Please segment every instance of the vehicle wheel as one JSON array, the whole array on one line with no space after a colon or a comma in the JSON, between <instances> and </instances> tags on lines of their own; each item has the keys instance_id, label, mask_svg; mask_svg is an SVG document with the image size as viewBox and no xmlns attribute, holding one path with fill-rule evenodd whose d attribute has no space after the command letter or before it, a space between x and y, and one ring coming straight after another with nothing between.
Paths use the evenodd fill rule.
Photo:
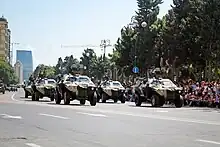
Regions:
<instances>
[{"instance_id":1,"label":"vehicle wheel","mask_svg":"<svg viewBox=\"0 0 220 147\"><path fill-rule=\"evenodd\" d=\"M166 98L162 97L159 99L160 107L162 107L165 103L165 99Z\"/></svg>"},{"instance_id":2,"label":"vehicle wheel","mask_svg":"<svg viewBox=\"0 0 220 147\"><path fill-rule=\"evenodd\" d=\"M29 92L25 91L25 98L28 98L28 93Z\"/></svg>"},{"instance_id":3,"label":"vehicle wheel","mask_svg":"<svg viewBox=\"0 0 220 147\"><path fill-rule=\"evenodd\" d=\"M106 94L104 93L103 92L101 96L102 102L102 103L106 103Z\"/></svg>"},{"instance_id":4,"label":"vehicle wheel","mask_svg":"<svg viewBox=\"0 0 220 147\"><path fill-rule=\"evenodd\" d=\"M153 107L160 107L161 106L160 101L160 97L157 95L152 95L151 99L151 103Z\"/></svg>"},{"instance_id":5,"label":"vehicle wheel","mask_svg":"<svg viewBox=\"0 0 220 147\"><path fill-rule=\"evenodd\" d=\"M32 97L32 101L35 101L35 94L33 92Z\"/></svg>"},{"instance_id":6,"label":"vehicle wheel","mask_svg":"<svg viewBox=\"0 0 220 147\"><path fill-rule=\"evenodd\" d=\"M113 97L114 103L116 103L118 102L118 98L116 96L114 99Z\"/></svg>"},{"instance_id":7,"label":"vehicle wheel","mask_svg":"<svg viewBox=\"0 0 220 147\"><path fill-rule=\"evenodd\" d=\"M125 103L126 99L124 95L122 95L121 98L121 103Z\"/></svg>"},{"instance_id":8,"label":"vehicle wheel","mask_svg":"<svg viewBox=\"0 0 220 147\"><path fill-rule=\"evenodd\" d=\"M4 94L5 94L5 91L1 92Z\"/></svg>"},{"instance_id":9,"label":"vehicle wheel","mask_svg":"<svg viewBox=\"0 0 220 147\"><path fill-rule=\"evenodd\" d=\"M53 102L54 100L54 96L50 98L50 101Z\"/></svg>"},{"instance_id":10,"label":"vehicle wheel","mask_svg":"<svg viewBox=\"0 0 220 147\"><path fill-rule=\"evenodd\" d=\"M142 102L141 97L137 94L135 92L135 105L137 106L141 106Z\"/></svg>"},{"instance_id":11,"label":"vehicle wheel","mask_svg":"<svg viewBox=\"0 0 220 147\"><path fill-rule=\"evenodd\" d=\"M37 91L35 94L35 101L39 101L40 95L39 91L38 93Z\"/></svg>"},{"instance_id":12,"label":"vehicle wheel","mask_svg":"<svg viewBox=\"0 0 220 147\"><path fill-rule=\"evenodd\" d=\"M87 100L82 99L81 101L80 99L80 104L83 105L85 105L86 101Z\"/></svg>"},{"instance_id":13,"label":"vehicle wheel","mask_svg":"<svg viewBox=\"0 0 220 147\"><path fill-rule=\"evenodd\" d=\"M92 97L91 95L90 102L91 107L92 106L95 106L97 101L97 94L95 92Z\"/></svg>"},{"instance_id":14,"label":"vehicle wheel","mask_svg":"<svg viewBox=\"0 0 220 147\"><path fill-rule=\"evenodd\" d=\"M55 90L54 97L56 104L60 104L61 102L61 98L60 94L56 91Z\"/></svg>"},{"instance_id":15,"label":"vehicle wheel","mask_svg":"<svg viewBox=\"0 0 220 147\"><path fill-rule=\"evenodd\" d=\"M100 102L101 97L98 93L94 93L97 97L97 102Z\"/></svg>"},{"instance_id":16,"label":"vehicle wheel","mask_svg":"<svg viewBox=\"0 0 220 147\"><path fill-rule=\"evenodd\" d=\"M184 97L180 96L174 100L174 105L175 103L176 108L181 108L183 106L184 102L183 98Z\"/></svg>"},{"instance_id":17,"label":"vehicle wheel","mask_svg":"<svg viewBox=\"0 0 220 147\"><path fill-rule=\"evenodd\" d=\"M64 105L69 105L70 104L70 100L69 96L67 92L65 92L63 96L64 101Z\"/></svg>"}]
</instances>

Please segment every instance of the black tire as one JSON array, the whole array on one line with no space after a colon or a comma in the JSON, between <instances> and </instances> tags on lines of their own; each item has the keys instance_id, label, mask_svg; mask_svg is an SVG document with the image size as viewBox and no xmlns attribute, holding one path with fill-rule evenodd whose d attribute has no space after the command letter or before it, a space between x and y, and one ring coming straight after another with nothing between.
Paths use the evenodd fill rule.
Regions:
<instances>
[{"instance_id":1,"label":"black tire","mask_svg":"<svg viewBox=\"0 0 220 147\"><path fill-rule=\"evenodd\" d=\"M85 99L81 99L80 102L81 105L85 105L86 101Z\"/></svg>"},{"instance_id":2,"label":"black tire","mask_svg":"<svg viewBox=\"0 0 220 147\"><path fill-rule=\"evenodd\" d=\"M40 95L40 93L39 92L35 92L35 101L39 101Z\"/></svg>"},{"instance_id":3,"label":"black tire","mask_svg":"<svg viewBox=\"0 0 220 147\"><path fill-rule=\"evenodd\" d=\"M28 93L29 92L25 91L25 98L28 98Z\"/></svg>"},{"instance_id":4,"label":"black tire","mask_svg":"<svg viewBox=\"0 0 220 147\"><path fill-rule=\"evenodd\" d=\"M91 107L92 106L96 106L97 100L97 94L95 93L94 92L93 96L92 96L89 98L90 102Z\"/></svg>"},{"instance_id":5,"label":"black tire","mask_svg":"<svg viewBox=\"0 0 220 147\"><path fill-rule=\"evenodd\" d=\"M54 100L54 96L50 98L50 101L53 102Z\"/></svg>"},{"instance_id":6,"label":"black tire","mask_svg":"<svg viewBox=\"0 0 220 147\"><path fill-rule=\"evenodd\" d=\"M160 97L159 104L160 102L160 107L162 107L165 103L165 98L164 97Z\"/></svg>"},{"instance_id":7,"label":"black tire","mask_svg":"<svg viewBox=\"0 0 220 147\"><path fill-rule=\"evenodd\" d=\"M106 94L104 93L102 93L101 97L102 103L106 103Z\"/></svg>"},{"instance_id":8,"label":"black tire","mask_svg":"<svg viewBox=\"0 0 220 147\"><path fill-rule=\"evenodd\" d=\"M160 101L160 97L158 95L154 94L155 95L152 95L151 99L151 103L153 107L160 107L161 105Z\"/></svg>"},{"instance_id":9,"label":"black tire","mask_svg":"<svg viewBox=\"0 0 220 147\"><path fill-rule=\"evenodd\" d=\"M93 93L96 94L97 98L96 98L98 103L99 102L100 102L101 97L98 93L99 92Z\"/></svg>"},{"instance_id":10,"label":"black tire","mask_svg":"<svg viewBox=\"0 0 220 147\"><path fill-rule=\"evenodd\" d=\"M124 104L126 100L125 96L123 94L121 97L121 103L123 103Z\"/></svg>"},{"instance_id":11,"label":"black tire","mask_svg":"<svg viewBox=\"0 0 220 147\"><path fill-rule=\"evenodd\" d=\"M56 104L60 104L61 102L61 95L56 91L55 90L54 97Z\"/></svg>"},{"instance_id":12,"label":"black tire","mask_svg":"<svg viewBox=\"0 0 220 147\"><path fill-rule=\"evenodd\" d=\"M137 106L141 106L142 102L142 100L140 96L138 95L140 94L135 93L135 105Z\"/></svg>"},{"instance_id":13,"label":"black tire","mask_svg":"<svg viewBox=\"0 0 220 147\"><path fill-rule=\"evenodd\" d=\"M32 101L35 101L35 94L33 92L32 97Z\"/></svg>"},{"instance_id":14,"label":"black tire","mask_svg":"<svg viewBox=\"0 0 220 147\"><path fill-rule=\"evenodd\" d=\"M70 99L67 92L64 92L63 98L64 100L64 105L69 105L70 103Z\"/></svg>"},{"instance_id":15,"label":"black tire","mask_svg":"<svg viewBox=\"0 0 220 147\"><path fill-rule=\"evenodd\" d=\"M5 94L5 91L1 92L4 94Z\"/></svg>"},{"instance_id":16,"label":"black tire","mask_svg":"<svg viewBox=\"0 0 220 147\"><path fill-rule=\"evenodd\" d=\"M118 102L118 98L116 97L113 98L115 104L116 103Z\"/></svg>"},{"instance_id":17,"label":"black tire","mask_svg":"<svg viewBox=\"0 0 220 147\"><path fill-rule=\"evenodd\" d=\"M176 108L181 108L183 106L184 102L183 97L180 96L174 100L174 105L175 103Z\"/></svg>"}]
</instances>

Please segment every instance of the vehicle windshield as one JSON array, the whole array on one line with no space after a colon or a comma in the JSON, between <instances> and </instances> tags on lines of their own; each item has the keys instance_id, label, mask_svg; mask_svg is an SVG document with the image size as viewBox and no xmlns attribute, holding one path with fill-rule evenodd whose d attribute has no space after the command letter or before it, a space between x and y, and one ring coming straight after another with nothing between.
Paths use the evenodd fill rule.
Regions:
<instances>
[{"instance_id":1,"label":"vehicle windshield","mask_svg":"<svg viewBox=\"0 0 220 147\"><path fill-rule=\"evenodd\" d=\"M68 77L66 81L75 82L77 80L76 77Z\"/></svg>"},{"instance_id":2,"label":"vehicle windshield","mask_svg":"<svg viewBox=\"0 0 220 147\"><path fill-rule=\"evenodd\" d=\"M112 82L113 87L114 86L118 86L118 87L122 85L118 82Z\"/></svg>"},{"instance_id":3,"label":"vehicle windshield","mask_svg":"<svg viewBox=\"0 0 220 147\"><path fill-rule=\"evenodd\" d=\"M90 81L91 80L87 77L79 77L78 80L80 82L85 82L89 83Z\"/></svg>"},{"instance_id":4,"label":"vehicle windshield","mask_svg":"<svg viewBox=\"0 0 220 147\"><path fill-rule=\"evenodd\" d=\"M162 82L158 80L155 80L151 82L151 84L155 85L164 84Z\"/></svg>"},{"instance_id":5,"label":"vehicle windshield","mask_svg":"<svg viewBox=\"0 0 220 147\"><path fill-rule=\"evenodd\" d=\"M54 84L55 82L56 81L50 80L48 80L48 84Z\"/></svg>"},{"instance_id":6,"label":"vehicle windshield","mask_svg":"<svg viewBox=\"0 0 220 147\"><path fill-rule=\"evenodd\" d=\"M165 86L167 86L172 87L176 85L170 81L162 81L162 84Z\"/></svg>"}]
</instances>

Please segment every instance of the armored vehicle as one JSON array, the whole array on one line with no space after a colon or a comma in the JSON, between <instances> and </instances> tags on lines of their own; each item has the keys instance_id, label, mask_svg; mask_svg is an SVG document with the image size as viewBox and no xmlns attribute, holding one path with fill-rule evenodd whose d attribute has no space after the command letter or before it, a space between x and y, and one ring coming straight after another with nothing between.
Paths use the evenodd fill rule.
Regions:
<instances>
[{"instance_id":1,"label":"armored vehicle","mask_svg":"<svg viewBox=\"0 0 220 147\"><path fill-rule=\"evenodd\" d=\"M125 103L125 89L119 81L114 81L109 80L102 82L98 87L97 93L98 97L98 102L99 102L101 98L102 103L103 103L107 102L105 101L110 99L114 100L115 103L117 103L119 99L122 102L120 103Z\"/></svg>"},{"instance_id":2,"label":"armored vehicle","mask_svg":"<svg viewBox=\"0 0 220 147\"><path fill-rule=\"evenodd\" d=\"M59 81L56 88L55 97L56 104L60 104L62 99L64 100L64 104L66 105L70 104L70 101L75 100L79 100L81 105L85 105L87 99L89 101L91 106L95 106L97 101L96 88L95 84L93 83L89 77L81 75L75 75L77 76L69 75L64 75L62 80Z\"/></svg>"},{"instance_id":3,"label":"armored vehicle","mask_svg":"<svg viewBox=\"0 0 220 147\"><path fill-rule=\"evenodd\" d=\"M54 95L56 87L56 81L53 79L39 79L36 83L36 84L32 86L34 93L34 98L31 99L34 101L39 101L39 99L45 97L49 97L51 101L54 101Z\"/></svg>"},{"instance_id":4,"label":"armored vehicle","mask_svg":"<svg viewBox=\"0 0 220 147\"><path fill-rule=\"evenodd\" d=\"M181 92L182 88L178 87L169 79L158 79L152 78L150 79L145 79L137 81L137 84L133 86L133 91L135 98L135 102L136 106L141 106L142 102L149 102L151 103L153 107L160 107L164 105L166 101L174 103L177 108L178 108L182 107L183 103L183 97L181 96Z\"/></svg>"}]
</instances>

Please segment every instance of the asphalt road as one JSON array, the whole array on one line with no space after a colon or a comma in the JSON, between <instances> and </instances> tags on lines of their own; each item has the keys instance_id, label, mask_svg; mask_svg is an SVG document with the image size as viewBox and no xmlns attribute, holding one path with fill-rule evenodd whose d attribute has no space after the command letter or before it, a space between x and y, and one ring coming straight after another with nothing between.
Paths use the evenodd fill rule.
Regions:
<instances>
[{"instance_id":1,"label":"asphalt road","mask_svg":"<svg viewBox=\"0 0 220 147\"><path fill-rule=\"evenodd\" d=\"M9 92L4 95L0 94L0 147L65 147L144 147L157 147L161 146L170 147L214 147L220 146L220 110L205 108L182 108L178 109L170 107L158 108L153 108L146 105L142 107L134 107L134 103L118 104L109 103L107 104L99 104L92 108L88 103L84 106L80 106L77 101L68 106L62 105L56 105L48 99L44 99L39 102L33 102L29 99L23 98L24 92L20 91L16 93Z\"/></svg>"}]
</instances>

